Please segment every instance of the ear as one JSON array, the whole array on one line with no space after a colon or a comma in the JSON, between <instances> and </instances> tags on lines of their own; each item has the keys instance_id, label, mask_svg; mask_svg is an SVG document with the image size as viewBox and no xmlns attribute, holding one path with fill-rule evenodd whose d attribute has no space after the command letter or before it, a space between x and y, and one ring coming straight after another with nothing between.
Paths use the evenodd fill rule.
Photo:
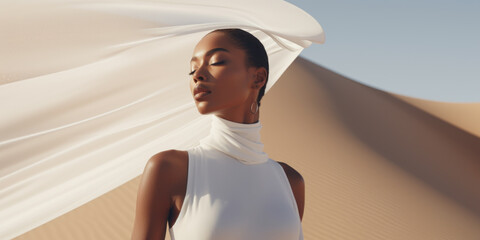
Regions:
<instances>
[{"instance_id":1,"label":"ear","mask_svg":"<svg viewBox=\"0 0 480 240\"><path fill-rule=\"evenodd\" d=\"M267 72L265 68L264 67L260 67L255 70L255 75L253 84L253 88L258 90L262 88L266 83L267 77Z\"/></svg>"}]
</instances>

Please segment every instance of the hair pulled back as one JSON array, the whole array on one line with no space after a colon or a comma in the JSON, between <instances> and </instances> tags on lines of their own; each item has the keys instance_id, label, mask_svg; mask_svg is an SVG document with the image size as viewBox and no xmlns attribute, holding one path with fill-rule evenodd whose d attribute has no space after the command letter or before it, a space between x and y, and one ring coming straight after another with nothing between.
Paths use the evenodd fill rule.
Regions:
<instances>
[{"instance_id":1,"label":"hair pulled back","mask_svg":"<svg viewBox=\"0 0 480 240\"><path fill-rule=\"evenodd\" d=\"M230 28L226 29L218 29L209 33L217 32L221 32L230 38L237 47L245 51L246 55L246 67L264 67L267 73L265 85L261 88L258 95L257 100L258 105L260 106L260 102L265 92L265 89L268 81L269 71L268 55L267 54L263 44L255 36L248 32L241 29L235 28Z\"/></svg>"}]
</instances>

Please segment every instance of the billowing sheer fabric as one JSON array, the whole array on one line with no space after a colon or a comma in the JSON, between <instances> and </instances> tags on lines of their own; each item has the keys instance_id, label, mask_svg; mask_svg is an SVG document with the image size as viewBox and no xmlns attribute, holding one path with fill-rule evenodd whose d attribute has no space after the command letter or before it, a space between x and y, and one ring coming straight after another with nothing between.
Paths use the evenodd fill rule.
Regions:
<instances>
[{"instance_id":1,"label":"billowing sheer fabric","mask_svg":"<svg viewBox=\"0 0 480 240\"><path fill-rule=\"evenodd\" d=\"M266 89L266 93L301 51L313 42L324 43L324 33L318 22L305 12L291 4L280 0L204 1L199 0L181 1L111 0L107 1L34 0L7 0L0 3L0 100L0 239L10 239L49 221L103 194L140 175L148 159L157 152L171 148L186 149L195 145L208 134L210 117L197 112L189 88L189 63L195 44L209 31L219 28L241 28L257 36L266 47L270 63L270 77Z\"/></svg>"}]
</instances>

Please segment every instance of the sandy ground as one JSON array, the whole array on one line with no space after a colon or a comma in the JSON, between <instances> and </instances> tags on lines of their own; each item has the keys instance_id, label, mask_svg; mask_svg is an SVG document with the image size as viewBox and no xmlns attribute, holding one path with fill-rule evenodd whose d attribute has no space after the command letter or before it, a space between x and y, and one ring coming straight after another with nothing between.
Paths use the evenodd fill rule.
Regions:
<instances>
[{"instance_id":1,"label":"sandy ground","mask_svg":"<svg viewBox=\"0 0 480 240\"><path fill-rule=\"evenodd\" d=\"M262 136L266 151L272 159L288 163L303 175L306 183L306 202L303 224L305 239L436 239L451 239L480 240L480 142L480 103L447 103L422 100L385 92L360 84L299 57L263 99L261 108ZM46 239L130 239L133 223L139 177L74 210L16 238L41 240Z\"/></svg>"}]
</instances>

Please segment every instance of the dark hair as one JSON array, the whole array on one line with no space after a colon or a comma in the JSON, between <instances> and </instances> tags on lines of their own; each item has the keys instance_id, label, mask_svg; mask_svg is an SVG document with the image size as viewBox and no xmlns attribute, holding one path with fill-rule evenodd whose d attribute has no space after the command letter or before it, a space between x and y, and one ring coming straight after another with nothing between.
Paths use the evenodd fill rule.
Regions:
<instances>
[{"instance_id":1,"label":"dark hair","mask_svg":"<svg viewBox=\"0 0 480 240\"><path fill-rule=\"evenodd\" d=\"M218 29L211 32L208 34L215 32L221 32L226 34L239 48L244 50L246 54L246 63L247 67L253 66L256 67L264 67L267 73L265 85L260 89L259 94L257 98L258 105L260 106L260 101L264 95L266 86L268 81L269 71L268 55L267 54L263 44L256 37L250 33L241 29L235 28L231 28L227 29Z\"/></svg>"}]
</instances>

